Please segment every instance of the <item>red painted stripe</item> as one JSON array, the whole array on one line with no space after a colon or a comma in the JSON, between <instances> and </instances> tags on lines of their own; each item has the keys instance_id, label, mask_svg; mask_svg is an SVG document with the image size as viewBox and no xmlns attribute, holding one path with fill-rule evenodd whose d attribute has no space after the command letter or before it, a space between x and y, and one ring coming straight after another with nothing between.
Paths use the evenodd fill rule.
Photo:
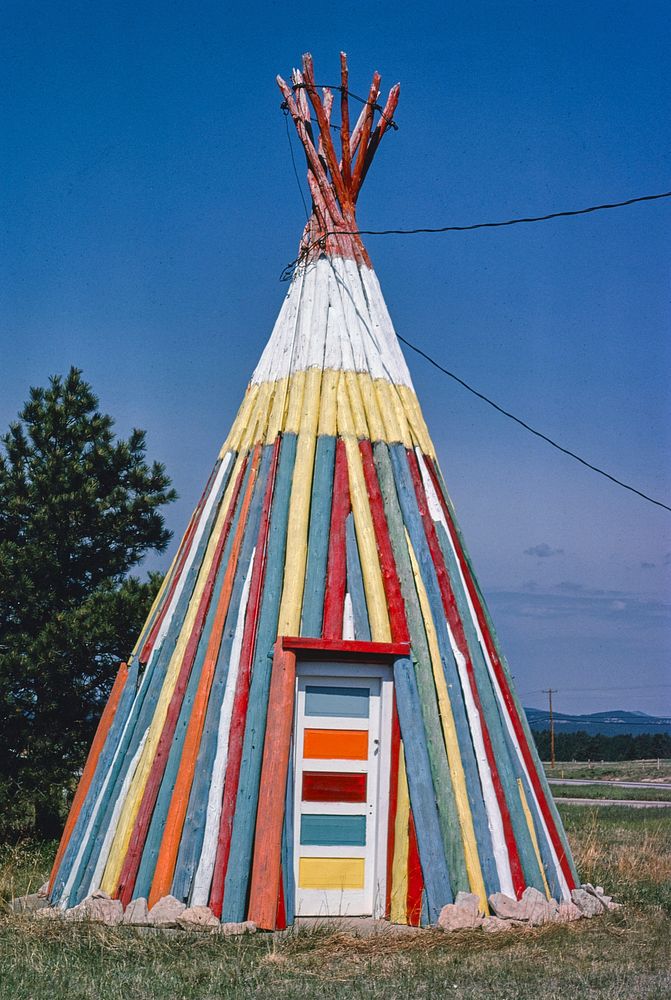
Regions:
<instances>
[{"instance_id":1,"label":"red painted stripe","mask_svg":"<svg viewBox=\"0 0 671 1000\"><path fill-rule=\"evenodd\" d=\"M338 639L342 637L343 612L346 587L346 519L351 510L347 461L345 443L339 438L336 444L336 448L327 569L322 632L323 637L329 639Z\"/></svg>"},{"instance_id":2,"label":"red painted stripe","mask_svg":"<svg viewBox=\"0 0 671 1000\"><path fill-rule=\"evenodd\" d=\"M397 574L382 497L373 458L372 446L370 440L361 440L359 445L370 508L376 537L376 542L389 616L393 642L409 642L409 635L404 602Z\"/></svg>"},{"instance_id":3,"label":"red painted stripe","mask_svg":"<svg viewBox=\"0 0 671 1000\"><path fill-rule=\"evenodd\" d=\"M385 911L386 918L390 920L391 910L392 875L395 840L395 823L398 799L398 779L400 748L400 728L396 705L395 695L393 695L392 712L391 740L390 749L391 754L390 765L389 806L387 842L386 889Z\"/></svg>"},{"instance_id":4,"label":"red painted stripe","mask_svg":"<svg viewBox=\"0 0 671 1000\"><path fill-rule=\"evenodd\" d=\"M232 592L235 576L260 462L262 445L257 444L254 451L231 545L228 549L227 561L216 607L207 638L207 646L182 748L181 758L172 793L156 863L148 904L150 908L161 898L169 893L172 882L205 720L206 711Z\"/></svg>"},{"instance_id":5,"label":"red painted stripe","mask_svg":"<svg viewBox=\"0 0 671 1000\"><path fill-rule=\"evenodd\" d=\"M177 680L168 708L156 751L137 815L115 895L126 905L130 902L152 814L155 806L187 685L207 615L217 573L236 507L247 463L247 457L242 464L217 545L186 648L182 660Z\"/></svg>"},{"instance_id":6,"label":"red painted stripe","mask_svg":"<svg viewBox=\"0 0 671 1000\"><path fill-rule=\"evenodd\" d=\"M336 772L316 772L304 771L302 781L302 802L337 802L358 803L366 801L367 775Z\"/></svg>"},{"instance_id":7,"label":"red painted stripe","mask_svg":"<svg viewBox=\"0 0 671 1000\"><path fill-rule=\"evenodd\" d=\"M474 702L480 717L484 746L501 815L505 841L509 856L513 886L518 898L523 893L526 884L514 834L509 808L501 782L485 716L482 710L479 693L468 646L442 553L436 533L434 523L429 513L417 458L412 449L407 449L407 456L417 499L419 511L423 521L425 533L438 579L445 614L457 646L464 657L469 682Z\"/></svg>"},{"instance_id":8,"label":"red painted stripe","mask_svg":"<svg viewBox=\"0 0 671 1000\"><path fill-rule=\"evenodd\" d=\"M424 885L413 814L411 810L409 821L408 883L407 902L407 921L412 926L420 926L422 910L422 897Z\"/></svg>"},{"instance_id":9,"label":"red painted stripe","mask_svg":"<svg viewBox=\"0 0 671 1000\"><path fill-rule=\"evenodd\" d=\"M297 651L314 653L321 658L329 658L327 654L345 655L349 658L370 661L376 661L381 659L387 661L410 655L410 642L380 643L358 640L324 639L309 637L292 637L280 636L283 649L292 649Z\"/></svg>"},{"instance_id":10,"label":"red painted stripe","mask_svg":"<svg viewBox=\"0 0 671 1000\"><path fill-rule=\"evenodd\" d=\"M275 440L273 454L265 492L246 614L237 683L232 712L228 756L217 848L209 904L216 916L221 917L223 902L224 885L229 857L234 813L238 787L243 747L244 732L249 696L250 680L265 569L270 521L270 512L279 455L280 441L279 435Z\"/></svg>"},{"instance_id":11,"label":"red painted stripe","mask_svg":"<svg viewBox=\"0 0 671 1000\"><path fill-rule=\"evenodd\" d=\"M120 698L128 677L128 668L126 663L121 663L97 728L67 819L51 872L49 883L49 891L51 891L62 859L97 767L98 761L117 710Z\"/></svg>"},{"instance_id":12,"label":"red painted stripe","mask_svg":"<svg viewBox=\"0 0 671 1000\"><path fill-rule=\"evenodd\" d=\"M248 910L248 918L265 930L276 930L278 893L282 893L281 857L283 824L294 706L296 671L296 653L281 648L281 643L276 642L274 649L257 811Z\"/></svg>"},{"instance_id":13,"label":"red painted stripe","mask_svg":"<svg viewBox=\"0 0 671 1000\"><path fill-rule=\"evenodd\" d=\"M159 614L153 624L149 635L143 647L139 658L141 663L147 663L154 646L158 632L167 612L171 600L180 578L183 568L188 556L196 529L208 494L215 477L213 470L197 505L191 517L185 533L179 547L175 571L167 593L164 596Z\"/></svg>"},{"instance_id":14,"label":"red painted stripe","mask_svg":"<svg viewBox=\"0 0 671 1000\"><path fill-rule=\"evenodd\" d=\"M469 565L462 547L458 532L443 494L442 488L436 469L431 461L425 457L425 462L445 516L450 534L485 643L510 718L523 755L535 794L563 872L570 889L575 887L575 881L565 851L563 844L548 804L545 791L542 786L512 692L489 627L480 596Z\"/></svg>"},{"instance_id":15,"label":"red painted stripe","mask_svg":"<svg viewBox=\"0 0 671 1000\"><path fill-rule=\"evenodd\" d=\"M278 897L276 914L275 919L275 930L283 930L287 927L285 900L284 896L283 875L281 865L280 868L280 875Z\"/></svg>"}]
</instances>

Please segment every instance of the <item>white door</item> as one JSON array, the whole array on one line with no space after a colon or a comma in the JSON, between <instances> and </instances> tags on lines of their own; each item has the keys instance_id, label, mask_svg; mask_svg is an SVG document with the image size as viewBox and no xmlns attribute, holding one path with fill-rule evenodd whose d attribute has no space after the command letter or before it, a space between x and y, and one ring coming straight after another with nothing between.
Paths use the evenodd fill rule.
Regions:
<instances>
[{"instance_id":1,"label":"white door","mask_svg":"<svg viewBox=\"0 0 671 1000\"><path fill-rule=\"evenodd\" d=\"M296 913L300 916L380 915L384 914L389 773L389 742L391 707L391 680L388 668L358 664L304 663L298 665L296 694L294 854L296 885Z\"/></svg>"}]
</instances>

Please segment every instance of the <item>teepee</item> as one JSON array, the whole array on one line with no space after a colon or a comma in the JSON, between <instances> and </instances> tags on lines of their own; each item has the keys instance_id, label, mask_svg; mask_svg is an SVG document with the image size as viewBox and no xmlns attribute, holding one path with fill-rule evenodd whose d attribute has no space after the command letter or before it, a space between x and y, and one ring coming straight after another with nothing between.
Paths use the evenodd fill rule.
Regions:
<instances>
[{"instance_id":1,"label":"teepee","mask_svg":"<svg viewBox=\"0 0 671 1000\"><path fill-rule=\"evenodd\" d=\"M341 87L317 87L310 55L288 83L277 80L306 155L312 206L290 287L243 401L130 660L121 666L89 755L57 855L50 884L52 903L69 909L99 888L126 904L142 896L152 905L168 894L191 906L206 905L224 921L254 920L262 928L282 927L298 916L369 915L401 923L430 924L460 890L477 894L483 913L493 891L519 898L527 886L558 900L568 899L577 881L567 841L462 539L403 355L356 222L355 207L363 181L396 109L400 87L394 86L382 108L377 72L355 126L350 129L347 63L341 55ZM336 153L331 121L335 89L339 94L341 156Z\"/></svg>"}]
</instances>

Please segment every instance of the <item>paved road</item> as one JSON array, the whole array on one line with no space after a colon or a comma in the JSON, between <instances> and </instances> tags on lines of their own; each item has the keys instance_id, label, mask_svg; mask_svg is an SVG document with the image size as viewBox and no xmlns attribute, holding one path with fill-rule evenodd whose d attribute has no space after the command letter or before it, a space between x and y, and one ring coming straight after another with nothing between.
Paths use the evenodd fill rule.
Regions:
<instances>
[{"instance_id":1,"label":"paved road","mask_svg":"<svg viewBox=\"0 0 671 1000\"><path fill-rule=\"evenodd\" d=\"M655 782L629 782L613 780L593 779L565 779L550 777L548 778L549 784L564 785L590 785L613 786L621 788L640 789L661 789L671 791L671 783Z\"/></svg>"},{"instance_id":2,"label":"paved road","mask_svg":"<svg viewBox=\"0 0 671 1000\"><path fill-rule=\"evenodd\" d=\"M671 808L671 801L633 800L608 799L571 798L569 797L556 797L555 803L597 806L624 806L636 808Z\"/></svg>"}]
</instances>

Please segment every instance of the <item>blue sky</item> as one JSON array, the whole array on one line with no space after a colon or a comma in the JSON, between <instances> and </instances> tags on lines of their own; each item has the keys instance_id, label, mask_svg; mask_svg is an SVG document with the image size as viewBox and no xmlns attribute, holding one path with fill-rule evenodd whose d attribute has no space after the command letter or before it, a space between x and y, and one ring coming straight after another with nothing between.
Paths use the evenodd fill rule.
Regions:
<instances>
[{"instance_id":1,"label":"blue sky","mask_svg":"<svg viewBox=\"0 0 671 1000\"><path fill-rule=\"evenodd\" d=\"M549 2L341 3L334 9L294 4L148 3L5 2L0 13L2 232L0 254L1 428L13 418L31 386L75 364L83 369L123 434L133 425L147 429L150 455L165 462L181 497L167 515L176 534L182 532L286 292L278 273L295 254L304 214L292 169L275 73L288 74L305 49L313 52L319 82L337 77L339 49L349 52L351 89L363 94L376 67L387 86L400 79L399 131L386 138L360 199L359 225L374 228L463 224L583 206L671 188L669 61L671 24L666 3ZM664 202L530 227L457 235L367 239L396 329L505 406L616 475L670 502L669 261L671 204ZM543 687L557 687L556 706L565 712L621 708L671 712L670 515L620 490L537 441L408 353L413 376L469 546L525 704L544 705Z\"/></svg>"}]
</instances>

